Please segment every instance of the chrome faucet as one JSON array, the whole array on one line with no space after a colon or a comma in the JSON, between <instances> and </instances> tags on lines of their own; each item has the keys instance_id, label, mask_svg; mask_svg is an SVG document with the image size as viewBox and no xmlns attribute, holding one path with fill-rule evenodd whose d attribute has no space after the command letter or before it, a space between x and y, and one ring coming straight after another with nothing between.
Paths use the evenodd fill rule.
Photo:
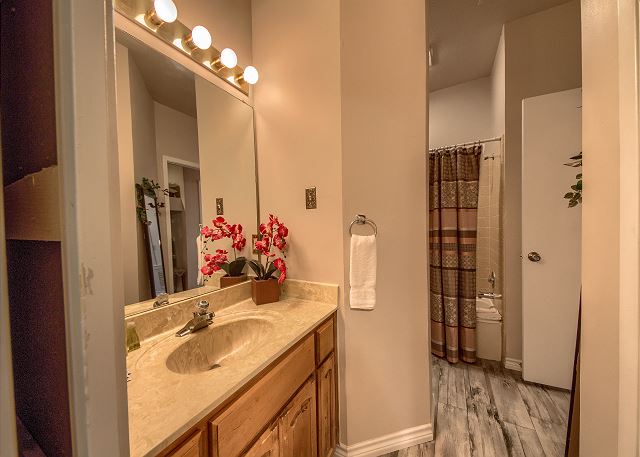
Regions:
<instances>
[{"instance_id":1,"label":"chrome faucet","mask_svg":"<svg viewBox=\"0 0 640 457\"><path fill-rule=\"evenodd\" d=\"M153 308L156 308L168 305L169 303L169 295L166 293L162 293L157 296L155 302L154 300Z\"/></svg>"},{"instance_id":2,"label":"chrome faucet","mask_svg":"<svg viewBox=\"0 0 640 457\"><path fill-rule=\"evenodd\" d=\"M209 303L205 300L200 300L196 305L196 310L193 314L193 318L180 330L176 334L177 337L182 337L195 332L212 324L216 313L208 311Z\"/></svg>"}]
</instances>

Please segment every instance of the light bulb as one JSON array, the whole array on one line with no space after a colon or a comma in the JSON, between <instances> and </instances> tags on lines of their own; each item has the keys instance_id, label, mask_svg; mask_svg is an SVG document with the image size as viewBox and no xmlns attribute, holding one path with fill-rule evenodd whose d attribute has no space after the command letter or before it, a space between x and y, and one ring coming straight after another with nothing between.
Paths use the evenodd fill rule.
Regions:
<instances>
[{"instance_id":1,"label":"light bulb","mask_svg":"<svg viewBox=\"0 0 640 457\"><path fill-rule=\"evenodd\" d=\"M174 22L177 18L177 10L176 6L172 0L154 0L154 8L157 18L163 22L170 23Z\"/></svg>"},{"instance_id":2,"label":"light bulb","mask_svg":"<svg viewBox=\"0 0 640 457\"><path fill-rule=\"evenodd\" d=\"M244 71L242 76L243 78L247 83L252 85L257 83L257 82L259 78L259 74L256 68L252 66L247 66Z\"/></svg>"},{"instance_id":3,"label":"light bulb","mask_svg":"<svg viewBox=\"0 0 640 457\"><path fill-rule=\"evenodd\" d=\"M231 48L226 48L222 50L220 57L220 61L224 66L228 68L232 68L236 67L237 63L237 55Z\"/></svg>"},{"instance_id":4,"label":"light bulb","mask_svg":"<svg viewBox=\"0 0 640 457\"><path fill-rule=\"evenodd\" d=\"M199 48L205 50L209 48L212 43L212 39L211 35L207 29L204 26L198 25L193 28L191 35L191 39L194 45Z\"/></svg>"}]
</instances>

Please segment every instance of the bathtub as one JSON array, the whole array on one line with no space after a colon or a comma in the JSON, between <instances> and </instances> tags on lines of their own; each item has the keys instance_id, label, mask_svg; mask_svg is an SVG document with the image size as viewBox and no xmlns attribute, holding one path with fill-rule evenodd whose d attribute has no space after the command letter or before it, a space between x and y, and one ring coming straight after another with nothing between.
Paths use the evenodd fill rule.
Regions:
<instances>
[{"instance_id":1,"label":"bathtub","mask_svg":"<svg viewBox=\"0 0 640 457\"><path fill-rule=\"evenodd\" d=\"M494 298L480 297L476 299L476 313L477 317L476 332L477 356L481 359L502 361L502 302L501 298Z\"/></svg>"}]
</instances>

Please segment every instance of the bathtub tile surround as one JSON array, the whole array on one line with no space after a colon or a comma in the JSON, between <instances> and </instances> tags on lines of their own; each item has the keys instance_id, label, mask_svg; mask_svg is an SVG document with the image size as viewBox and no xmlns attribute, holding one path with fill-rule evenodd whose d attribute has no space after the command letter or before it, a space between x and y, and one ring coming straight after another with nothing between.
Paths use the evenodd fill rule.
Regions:
<instances>
[{"instance_id":1,"label":"bathtub tile surround","mask_svg":"<svg viewBox=\"0 0 640 457\"><path fill-rule=\"evenodd\" d=\"M441 359L433 357L432 384L437 403L435 441L383 455L380 457L425 457L444 456L467 457L478 455L505 457L516 455L558 457L563 457L570 396L568 392L523 381L519 374L502 368L498 362L480 361L473 365L462 364L452 365Z\"/></svg>"},{"instance_id":2,"label":"bathtub tile surround","mask_svg":"<svg viewBox=\"0 0 640 457\"><path fill-rule=\"evenodd\" d=\"M503 186L502 177L502 156L500 143L492 143L484 145L480 170L480 176L478 206L477 251L476 280L478 293L488 293L493 292L502 294L503 273L502 268L502 244L501 213L502 191ZM492 287L488 280L493 271L496 278L495 287ZM499 311L502 312L502 307L498 307Z\"/></svg>"},{"instance_id":3,"label":"bathtub tile surround","mask_svg":"<svg viewBox=\"0 0 640 457\"><path fill-rule=\"evenodd\" d=\"M301 338L337 310L338 286L287 280L292 283L279 302L256 306L250 298L250 284L246 283L224 289L205 296L216 313L214 324L200 332L226 332L221 344L234 344L232 336L244 331L242 342L226 356L214 370L200 370L192 358L199 346L180 347L203 333L199 333L183 338L174 337L174 333L190 316L193 300L130 317L128 321L135 321L140 333L141 349L128 354L127 365L133 379L128 383L130 446L132 457L156 455L233 395L265 368L296 344ZM169 308L179 308L175 313L168 313ZM308 297L304 297L304 290L309 291Z\"/></svg>"}]
</instances>

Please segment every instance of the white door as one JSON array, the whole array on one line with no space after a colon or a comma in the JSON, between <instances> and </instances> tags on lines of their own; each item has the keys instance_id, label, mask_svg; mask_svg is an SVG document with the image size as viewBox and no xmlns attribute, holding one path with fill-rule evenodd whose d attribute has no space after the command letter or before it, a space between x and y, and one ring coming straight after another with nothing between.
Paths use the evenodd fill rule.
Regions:
<instances>
[{"instance_id":1,"label":"white door","mask_svg":"<svg viewBox=\"0 0 640 457\"><path fill-rule=\"evenodd\" d=\"M523 376L525 380L566 389L571 388L579 303L581 274L581 207L568 208L568 200L563 198L576 181L575 175L581 170L562 165L581 151L581 89L576 89L523 100L522 175L522 263L523 287Z\"/></svg>"}]
</instances>

